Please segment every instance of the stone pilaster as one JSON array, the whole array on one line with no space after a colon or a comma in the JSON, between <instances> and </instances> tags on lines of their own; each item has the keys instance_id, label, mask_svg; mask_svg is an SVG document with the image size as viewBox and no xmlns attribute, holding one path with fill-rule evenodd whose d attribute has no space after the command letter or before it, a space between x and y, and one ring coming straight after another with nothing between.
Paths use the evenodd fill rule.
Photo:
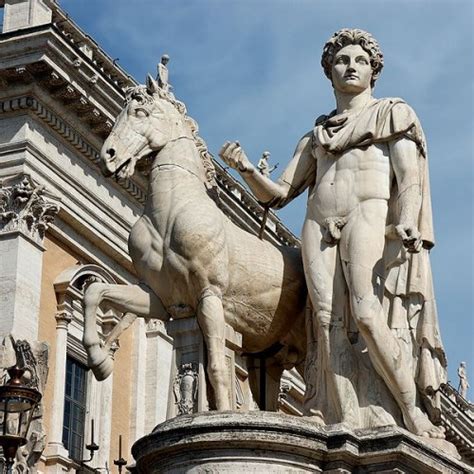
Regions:
<instances>
[{"instance_id":1,"label":"stone pilaster","mask_svg":"<svg viewBox=\"0 0 474 474\"><path fill-rule=\"evenodd\" d=\"M40 186L33 181L29 175L21 174L2 180L0 184L0 297L1 316L0 321L0 336L11 334L16 338L31 340L36 340L38 336L38 318L40 299L43 249L42 242L47 228L51 224L59 210L59 201L47 192L44 186Z\"/></svg>"},{"instance_id":2,"label":"stone pilaster","mask_svg":"<svg viewBox=\"0 0 474 474\"><path fill-rule=\"evenodd\" d=\"M167 334L163 322L155 319L148 322L146 328L146 337L147 339L145 389L146 396L145 401L145 411L146 415L145 424L145 433L150 432L157 424L166 420L168 399L170 373L171 369L172 353L172 340Z\"/></svg>"},{"instance_id":3,"label":"stone pilaster","mask_svg":"<svg viewBox=\"0 0 474 474\"><path fill-rule=\"evenodd\" d=\"M64 408L64 401L66 377L67 339L68 331L68 326L72 319L72 315L70 311L66 309L62 309L56 313L56 319L57 323L56 330L56 344L54 382L54 391L51 412L51 417L50 428L47 447L45 451L45 456L47 460L47 464L55 464L62 461L67 462L69 455L63 444L62 439Z\"/></svg>"}]
</instances>

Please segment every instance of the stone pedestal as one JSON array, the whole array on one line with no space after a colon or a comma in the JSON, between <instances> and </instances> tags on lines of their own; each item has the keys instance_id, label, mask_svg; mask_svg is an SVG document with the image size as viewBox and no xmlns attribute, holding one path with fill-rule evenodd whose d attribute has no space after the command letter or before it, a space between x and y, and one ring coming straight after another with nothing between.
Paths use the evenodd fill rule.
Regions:
<instances>
[{"instance_id":1,"label":"stone pedestal","mask_svg":"<svg viewBox=\"0 0 474 474\"><path fill-rule=\"evenodd\" d=\"M151 434L140 439L132 446L132 453L136 461L133 472L147 474L158 473L247 473L345 473L360 472L407 473L424 472L444 474L449 473L472 472L470 468L445 452L400 428L392 427L351 431L343 425L321 427L306 419L269 412L251 412L246 414L231 412L211 412L177 417L158 425Z\"/></svg>"},{"instance_id":2,"label":"stone pedestal","mask_svg":"<svg viewBox=\"0 0 474 474\"><path fill-rule=\"evenodd\" d=\"M213 408L212 392L209 388L206 376L206 350L198 323L195 318L173 320L167 324L167 332L173 339L173 357L171 369L170 391L167 418L172 418L178 415L207 411ZM235 352L241 351L241 335L233 330L230 326L226 325L226 364L230 381L232 397L230 401L232 407L237 409L236 390L236 379Z\"/></svg>"}]
</instances>

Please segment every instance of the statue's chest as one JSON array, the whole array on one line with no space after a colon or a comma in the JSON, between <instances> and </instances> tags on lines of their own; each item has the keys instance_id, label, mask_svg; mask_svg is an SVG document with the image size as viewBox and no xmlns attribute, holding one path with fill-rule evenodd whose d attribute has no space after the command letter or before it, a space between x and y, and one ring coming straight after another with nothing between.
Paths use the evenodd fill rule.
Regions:
<instances>
[{"instance_id":1,"label":"statue's chest","mask_svg":"<svg viewBox=\"0 0 474 474\"><path fill-rule=\"evenodd\" d=\"M367 147L349 149L339 154L333 154L320 149L316 155L317 165L317 176L322 177L329 175L335 175L343 173L350 172L355 174L373 171L390 173L390 161L388 145L384 143L379 144L373 144Z\"/></svg>"}]
</instances>

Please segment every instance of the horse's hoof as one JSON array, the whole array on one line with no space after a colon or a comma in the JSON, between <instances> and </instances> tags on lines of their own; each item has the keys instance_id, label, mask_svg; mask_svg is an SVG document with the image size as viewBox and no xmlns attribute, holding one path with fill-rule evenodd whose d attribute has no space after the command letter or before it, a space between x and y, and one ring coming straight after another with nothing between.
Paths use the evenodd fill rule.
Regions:
<instances>
[{"instance_id":1,"label":"horse's hoof","mask_svg":"<svg viewBox=\"0 0 474 474\"><path fill-rule=\"evenodd\" d=\"M112 373L113 369L113 361L110 356L107 355L102 362L94 366L90 367L95 377L99 381L103 381Z\"/></svg>"}]
</instances>

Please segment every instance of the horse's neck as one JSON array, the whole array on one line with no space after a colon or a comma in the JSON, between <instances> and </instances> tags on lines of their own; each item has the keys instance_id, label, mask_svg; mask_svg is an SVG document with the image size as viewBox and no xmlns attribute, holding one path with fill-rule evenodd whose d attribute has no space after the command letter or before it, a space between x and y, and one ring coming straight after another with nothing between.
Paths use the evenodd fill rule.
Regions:
<instances>
[{"instance_id":1,"label":"horse's neck","mask_svg":"<svg viewBox=\"0 0 474 474\"><path fill-rule=\"evenodd\" d=\"M160 194L159 203L155 201L152 205L163 204L164 200L176 198L181 192L193 192L194 195L201 194L207 198L206 188L205 184L206 176L203 163L201 157L193 139L186 136L182 136L170 141L156 156L151 167L149 186L149 195ZM168 198L164 198L163 193L169 194Z\"/></svg>"},{"instance_id":2,"label":"horse's neck","mask_svg":"<svg viewBox=\"0 0 474 474\"><path fill-rule=\"evenodd\" d=\"M165 165L174 165L204 179L204 169L202 161L193 139L186 136L180 136L180 137L170 140L164 148L158 152L152 165L152 169Z\"/></svg>"}]
</instances>

